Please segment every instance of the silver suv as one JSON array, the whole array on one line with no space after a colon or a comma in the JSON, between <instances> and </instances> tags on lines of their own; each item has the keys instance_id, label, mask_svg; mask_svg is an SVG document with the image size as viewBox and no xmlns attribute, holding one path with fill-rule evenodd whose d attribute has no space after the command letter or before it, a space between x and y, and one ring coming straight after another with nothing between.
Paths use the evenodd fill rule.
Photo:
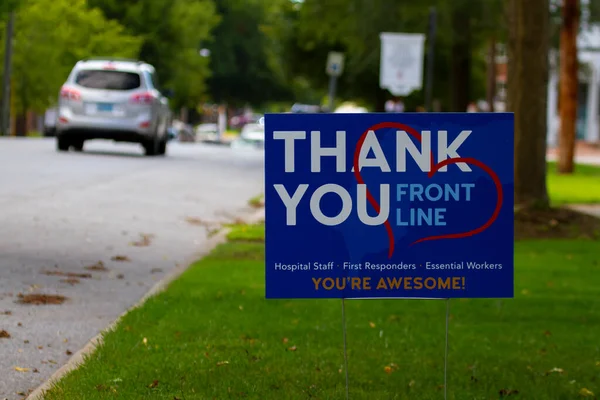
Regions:
<instances>
[{"instance_id":1,"label":"silver suv","mask_svg":"<svg viewBox=\"0 0 600 400\"><path fill-rule=\"evenodd\" d=\"M122 142L140 143L148 156L165 155L168 138L167 130L171 117L166 94L160 92L154 67L142 61L104 58L105 59L88 59L80 61L75 65L67 80L60 90L59 105L56 125L57 151L67 151L71 148L81 151L86 140L105 139Z\"/></svg>"}]
</instances>

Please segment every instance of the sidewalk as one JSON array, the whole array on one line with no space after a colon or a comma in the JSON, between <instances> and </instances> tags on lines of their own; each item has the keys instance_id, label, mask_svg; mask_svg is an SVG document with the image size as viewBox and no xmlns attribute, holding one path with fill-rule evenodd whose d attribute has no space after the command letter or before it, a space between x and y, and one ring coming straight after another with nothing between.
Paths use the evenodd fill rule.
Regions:
<instances>
[{"instance_id":1,"label":"sidewalk","mask_svg":"<svg viewBox=\"0 0 600 400\"><path fill-rule=\"evenodd\" d=\"M575 155L576 162L584 164L595 165L600 166L600 143L594 144L582 142L579 142L576 144ZM549 148L547 154L547 161L556 161L558 153L558 149L556 148Z\"/></svg>"}]
</instances>

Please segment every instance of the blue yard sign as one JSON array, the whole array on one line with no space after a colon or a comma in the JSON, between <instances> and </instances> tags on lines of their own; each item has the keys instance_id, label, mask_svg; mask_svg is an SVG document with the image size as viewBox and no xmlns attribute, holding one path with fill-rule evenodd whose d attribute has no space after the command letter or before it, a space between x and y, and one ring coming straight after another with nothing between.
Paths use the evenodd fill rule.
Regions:
<instances>
[{"instance_id":1,"label":"blue yard sign","mask_svg":"<svg viewBox=\"0 0 600 400\"><path fill-rule=\"evenodd\" d=\"M266 298L513 298L514 233L513 113L423 113L377 114L270 114L265 116Z\"/></svg>"}]
</instances>

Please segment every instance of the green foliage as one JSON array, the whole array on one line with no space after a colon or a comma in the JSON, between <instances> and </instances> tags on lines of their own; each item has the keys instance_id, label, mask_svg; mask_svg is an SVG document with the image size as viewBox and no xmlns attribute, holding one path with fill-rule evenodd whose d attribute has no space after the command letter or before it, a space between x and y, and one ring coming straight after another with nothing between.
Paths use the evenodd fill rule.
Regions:
<instances>
[{"instance_id":1,"label":"green foliage","mask_svg":"<svg viewBox=\"0 0 600 400\"><path fill-rule=\"evenodd\" d=\"M20 2L20 0L3 0L1 1L0 2L0 20L4 18L6 14L7 14L11 11L15 10L18 6Z\"/></svg>"},{"instance_id":2,"label":"green foliage","mask_svg":"<svg viewBox=\"0 0 600 400\"><path fill-rule=\"evenodd\" d=\"M274 0L270 1L254 0L216 0L218 12L222 17L221 22L214 31L214 40L206 45L211 51L211 63L212 75L209 81L210 91L214 101L240 106L247 104L259 105L269 102L283 100L290 97L290 83L287 79L284 42L289 32L287 23L293 4L288 0Z\"/></svg>"},{"instance_id":3,"label":"green foliage","mask_svg":"<svg viewBox=\"0 0 600 400\"><path fill-rule=\"evenodd\" d=\"M35 111L42 112L57 98L59 89L66 79L70 70L78 60L89 56L106 55L129 57L136 55L141 43L139 39L124 33L123 27L114 21L106 20L98 9L89 9L85 0L26 0L21 2L15 25L14 48L12 71L12 79L16 111L20 113L29 109ZM4 39L0 53L4 51Z\"/></svg>"}]
</instances>

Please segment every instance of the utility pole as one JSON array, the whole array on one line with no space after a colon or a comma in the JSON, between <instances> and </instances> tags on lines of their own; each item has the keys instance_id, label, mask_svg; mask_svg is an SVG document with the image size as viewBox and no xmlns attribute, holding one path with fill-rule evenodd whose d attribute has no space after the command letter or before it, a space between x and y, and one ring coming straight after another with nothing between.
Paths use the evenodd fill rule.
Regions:
<instances>
[{"instance_id":1,"label":"utility pole","mask_svg":"<svg viewBox=\"0 0 600 400\"><path fill-rule=\"evenodd\" d=\"M496 77L497 73L496 58L496 43L495 36L492 36L489 43L488 55L488 59L487 92L487 99L488 107L490 112L494 112L495 101L496 93Z\"/></svg>"},{"instance_id":2,"label":"utility pole","mask_svg":"<svg viewBox=\"0 0 600 400\"><path fill-rule=\"evenodd\" d=\"M11 75L12 55L12 44L14 29L15 12L11 10L6 29L6 39L4 63L3 76L2 116L1 117L2 126L0 128L2 134L6 136L10 136L10 130L11 126L10 121Z\"/></svg>"},{"instance_id":3,"label":"utility pole","mask_svg":"<svg viewBox=\"0 0 600 400\"><path fill-rule=\"evenodd\" d=\"M433 87L434 65L435 43L436 30L437 26L436 15L436 8L433 6L430 10L428 39L427 37L428 44L427 65L427 69L425 93L425 107L427 112L432 112L432 91Z\"/></svg>"},{"instance_id":4,"label":"utility pole","mask_svg":"<svg viewBox=\"0 0 600 400\"><path fill-rule=\"evenodd\" d=\"M337 88L337 81L338 77L342 75L343 71L345 57L343 53L335 52L330 52L327 59L326 70L327 76L328 74L330 78L329 82L328 101L328 112L334 112L336 90Z\"/></svg>"}]
</instances>

